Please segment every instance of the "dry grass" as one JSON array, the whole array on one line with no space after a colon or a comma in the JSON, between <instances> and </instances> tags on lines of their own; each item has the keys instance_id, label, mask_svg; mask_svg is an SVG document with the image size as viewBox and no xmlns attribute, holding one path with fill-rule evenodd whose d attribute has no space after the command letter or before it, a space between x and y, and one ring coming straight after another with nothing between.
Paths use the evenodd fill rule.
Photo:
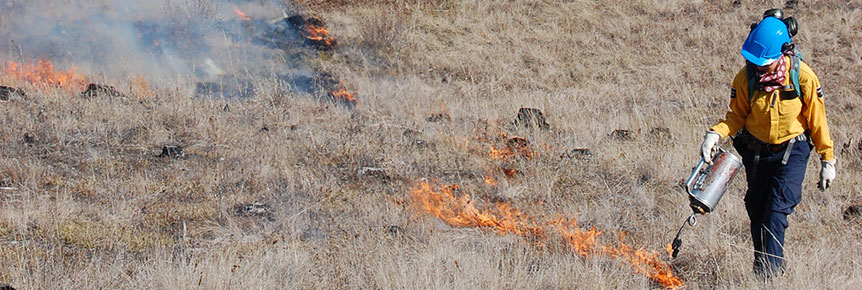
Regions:
<instances>
[{"instance_id":1,"label":"dry grass","mask_svg":"<svg viewBox=\"0 0 862 290\"><path fill-rule=\"evenodd\" d=\"M581 257L571 251L536 248L524 239L481 230L454 228L412 209L408 195L420 178L458 184L477 200L504 200L538 218L576 217L584 227L596 226L608 241L624 230L631 246L662 250L688 212L684 193L678 186L696 160L703 130L724 115L730 79L743 63L737 51L749 26L765 8L784 6L783 1L744 1L736 8L728 1L296 1L313 13L324 17L341 46L314 65L339 73L347 86L357 92L360 108L355 112L329 103L266 91L251 99L199 99L182 89L137 90L127 81L113 80L130 97L84 99L66 92L25 87L29 97L0 103L0 183L17 189L0 191L0 280L21 289L111 288L202 289L366 288L605 289L658 287L615 259ZM802 202L790 219L787 241L788 275L764 283L750 274L752 254L742 197L744 178L738 177L718 210L685 233L681 256L670 263L689 288L739 288L846 289L862 283L861 223L842 220L841 211L859 200L861 175L859 113L862 5L856 1L805 1L787 12L801 20L800 45L824 86L839 166L836 187L823 194L815 189L818 166L811 162ZM488 149L499 131L528 138L537 156L507 163L488 159ZM509 127L519 107L541 108L549 119L550 132ZM272 207L269 216L240 215L235 206L260 201ZM157 157L163 145L183 145L188 156L178 159ZM576 147L592 148L593 160L558 158L561 153ZM622 142L608 136L615 129L632 130L635 139ZM362 167L383 167L388 178L359 174ZM522 172L509 179L495 169L510 165ZM435 113L448 113L452 119L433 123L425 119ZM653 137L651 129L669 128L669 137ZM495 187L485 185L484 176L494 176L500 183ZM26 133L36 141L23 142Z\"/></svg>"}]
</instances>

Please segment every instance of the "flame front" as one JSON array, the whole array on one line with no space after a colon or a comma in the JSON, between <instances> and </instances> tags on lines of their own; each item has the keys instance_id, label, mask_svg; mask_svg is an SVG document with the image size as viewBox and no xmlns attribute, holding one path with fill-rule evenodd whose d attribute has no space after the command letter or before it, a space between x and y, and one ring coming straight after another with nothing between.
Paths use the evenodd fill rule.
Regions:
<instances>
[{"instance_id":1,"label":"flame front","mask_svg":"<svg viewBox=\"0 0 862 290\"><path fill-rule=\"evenodd\" d=\"M548 239L546 232L550 230L558 233L566 244L577 254L586 257L602 254L630 263L633 267L635 272L643 274L659 284L670 289L675 289L683 285L682 279L674 276L669 266L658 258L658 252L642 249L633 249L624 242L624 233L620 233L618 246L600 244L598 239L602 232L595 229L583 230L579 228L575 219L551 221L542 225L537 223L530 217L507 203L496 203L488 209L478 209L468 194L458 197L453 193L460 188L456 185L444 185L435 190L428 182L422 182L411 192L414 207L420 211L431 215L455 227L470 227L489 228L500 234L517 234L542 246Z\"/></svg>"},{"instance_id":2,"label":"flame front","mask_svg":"<svg viewBox=\"0 0 862 290\"><path fill-rule=\"evenodd\" d=\"M235 13L242 19L245 21L251 21L251 19L246 13L242 11L236 6L233 7Z\"/></svg>"},{"instance_id":3,"label":"flame front","mask_svg":"<svg viewBox=\"0 0 862 290\"><path fill-rule=\"evenodd\" d=\"M356 101L355 96L354 94L350 92L343 88L340 88L330 93L336 100L341 100L349 102L354 102Z\"/></svg>"},{"instance_id":4,"label":"flame front","mask_svg":"<svg viewBox=\"0 0 862 290\"><path fill-rule=\"evenodd\" d=\"M502 234L510 233L530 237L544 237L544 230L532 224L530 217L506 203L498 203L495 207L485 210L480 210L475 207L469 195L464 195L459 198L452 193L460 187L455 185L442 186L439 191L435 191L430 184L422 182L413 192L412 196L416 206L421 210L434 216L453 226L462 227L482 227L491 228Z\"/></svg>"},{"instance_id":5,"label":"flame front","mask_svg":"<svg viewBox=\"0 0 862 290\"><path fill-rule=\"evenodd\" d=\"M78 91L83 89L86 83L84 76L76 71L77 70L73 67L66 71L59 71L55 69L54 64L47 60L38 60L35 64L29 63L22 64L10 61L6 63L3 69L3 73L7 76L14 78L20 81L28 82L39 87L55 87L72 91Z\"/></svg>"}]
</instances>

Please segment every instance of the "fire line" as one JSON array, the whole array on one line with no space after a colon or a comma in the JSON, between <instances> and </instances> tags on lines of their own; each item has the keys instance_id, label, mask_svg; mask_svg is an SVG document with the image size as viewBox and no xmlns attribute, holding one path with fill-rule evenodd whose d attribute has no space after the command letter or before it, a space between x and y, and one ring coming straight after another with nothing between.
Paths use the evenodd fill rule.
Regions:
<instances>
[{"instance_id":1,"label":"fire line","mask_svg":"<svg viewBox=\"0 0 862 290\"><path fill-rule=\"evenodd\" d=\"M85 77L81 74L77 72L75 66L65 71L56 70L53 63L47 60L38 60L35 64L31 63L20 63L8 61L2 69L3 74L21 81L26 82L38 87L54 87L71 91L77 91L82 90L86 83Z\"/></svg>"},{"instance_id":2,"label":"fire line","mask_svg":"<svg viewBox=\"0 0 862 290\"><path fill-rule=\"evenodd\" d=\"M411 193L412 206L422 213L431 215L454 227L474 227L490 229L500 234L516 234L541 246L549 239L546 233L553 231L562 236L564 243L580 256L589 257L601 254L632 264L634 272L642 274L659 284L670 289L676 289L684 285L682 280L673 274L670 266L659 259L657 251L632 248L624 242L625 232L619 234L619 246L600 244L598 237L603 233L593 228L586 230L579 228L575 219L566 220L561 219L539 224L526 214L507 203L497 203L487 209L478 209L468 194L458 197L453 193L460 188L454 185L433 186L426 182L421 182Z\"/></svg>"}]
</instances>

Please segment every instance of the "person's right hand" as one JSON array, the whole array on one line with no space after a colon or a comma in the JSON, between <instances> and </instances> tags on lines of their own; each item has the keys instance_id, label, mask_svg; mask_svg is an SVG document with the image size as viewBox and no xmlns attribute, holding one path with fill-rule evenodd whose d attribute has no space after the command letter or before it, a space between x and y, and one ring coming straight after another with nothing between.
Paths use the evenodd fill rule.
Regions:
<instances>
[{"instance_id":1,"label":"person's right hand","mask_svg":"<svg viewBox=\"0 0 862 290\"><path fill-rule=\"evenodd\" d=\"M721 138L720 134L714 131L707 131L702 144L701 149L701 154L704 161L709 164L712 164L712 157L718 149L716 145Z\"/></svg>"}]
</instances>

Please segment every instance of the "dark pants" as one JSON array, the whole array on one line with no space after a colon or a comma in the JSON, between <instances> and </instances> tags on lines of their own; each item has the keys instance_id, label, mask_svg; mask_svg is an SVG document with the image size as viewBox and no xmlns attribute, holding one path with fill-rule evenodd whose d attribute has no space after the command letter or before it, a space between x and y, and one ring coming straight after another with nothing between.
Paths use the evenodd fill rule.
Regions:
<instances>
[{"instance_id":1,"label":"dark pants","mask_svg":"<svg viewBox=\"0 0 862 290\"><path fill-rule=\"evenodd\" d=\"M742 153L743 161L748 179L748 189L744 199L746 208L751 224L750 228L755 252L754 273L769 275L776 271L783 271L783 250L785 231L788 225L787 216L793 212L794 208L801 200L802 185L811 148L808 142L795 142L786 165L781 164L785 151L771 152L761 151L756 172L754 172L754 161L755 151L744 148L737 147L738 151Z\"/></svg>"}]
</instances>

